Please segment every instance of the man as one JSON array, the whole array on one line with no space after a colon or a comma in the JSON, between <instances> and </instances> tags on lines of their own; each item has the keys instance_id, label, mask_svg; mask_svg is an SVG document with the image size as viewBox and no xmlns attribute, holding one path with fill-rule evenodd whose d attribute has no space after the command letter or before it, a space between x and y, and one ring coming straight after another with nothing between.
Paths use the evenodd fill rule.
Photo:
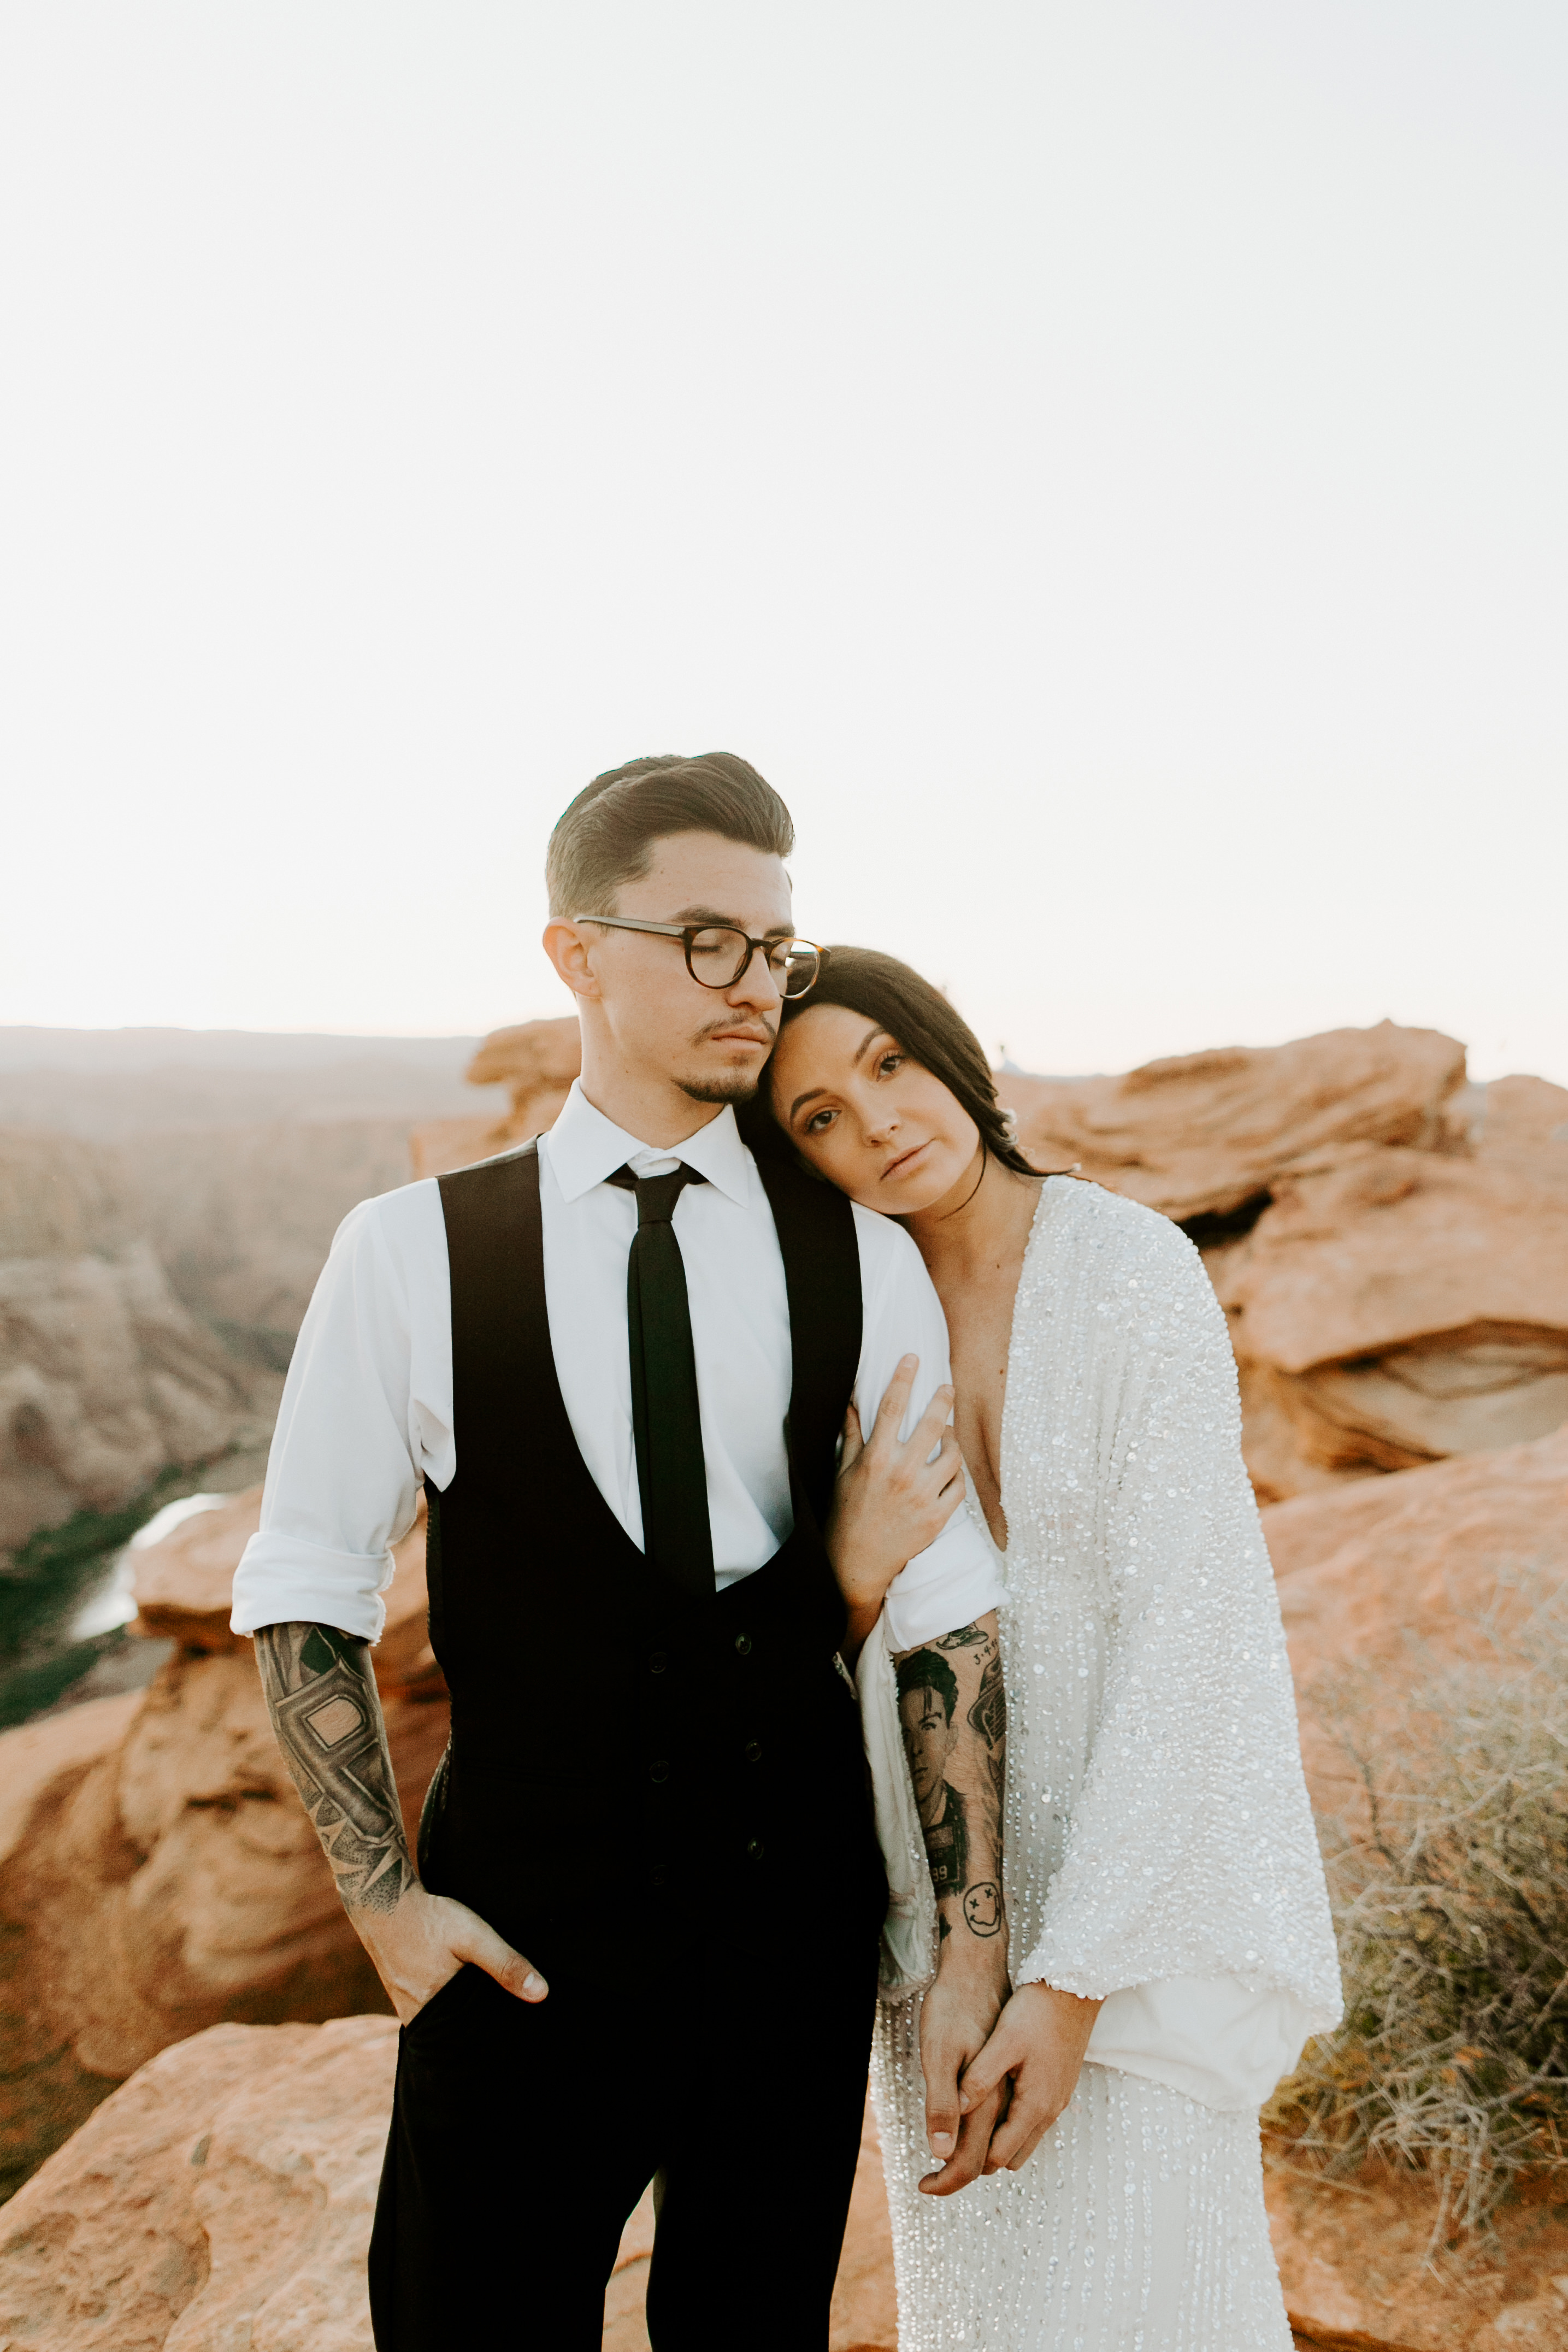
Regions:
<instances>
[{"instance_id":1,"label":"man","mask_svg":"<svg viewBox=\"0 0 1568 2352\"><path fill-rule=\"evenodd\" d=\"M551 835L546 950L583 1019L583 1075L550 1134L501 1159L363 1204L342 1227L300 1338L275 1438L261 1524L236 1578L235 1628L253 1633L276 1728L351 1912L403 2023L395 2108L371 2260L373 2319L380 2352L441 2352L469 2342L590 2352L623 2222L651 2178L658 2208L647 2316L656 2352L721 2342L763 2352L822 2346L856 2158L886 1884L872 1829L857 1711L840 1661L865 1639L892 1567L888 1622L903 1649L992 1609L1000 1587L961 1496L941 1310L911 1243L735 1126L773 1049L783 995L810 986L818 951L793 936L785 807L747 762L721 755L633 761L579 793ZM416 1867L405 1843L369 1660L394 1544L412 1522L421 1479L427 1493L431 1638L452 1693L452 1740L426 1804ZM975 1958L953 1966L943 2110L956 2126L958 2064L980 2047L1006 1989ZM852 1397L873 1433L836 1479L834 1449Z\"/></svg>"}]
</instances>

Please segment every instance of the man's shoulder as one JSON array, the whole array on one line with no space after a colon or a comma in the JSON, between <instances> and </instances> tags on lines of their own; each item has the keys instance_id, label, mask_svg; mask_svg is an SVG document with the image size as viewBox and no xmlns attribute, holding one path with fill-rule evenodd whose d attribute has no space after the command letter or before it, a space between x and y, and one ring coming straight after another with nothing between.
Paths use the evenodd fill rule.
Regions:
<instances>
[{"instance_id":1,"label":"man's shoulder","mask_svg":"<svg viewBox=\"0 0 1568 2352\"><path fill-rule=\"evenodd\" d=\"M360 1202L341 1223L333 1244L334 1254L357 1254L362 1247L384 1248L399 1259L426 1251L440 1234L442 1216L438 1180L426 1177Z\"/></svg>"},{"instance_id":2,"label":"man's shoulder","mask_svg":"<svg viewBox=\"0 0 1568 2352\"><path fill-rule=\"evenodd\" d=\"M910 1283L923 1288L930 1281L918 1248L903 1227L889 1218L853 1202L851 1208L861 1265L864 1289L868 1298L879 1285L900 1286Z\"/></svg>"},{"instance_id":3,"label":"man's shoulder","mask_svg":"<svg viewBox=\"0 0 1568 2352\"><path fill-rule=\"evenodd\" d=\"M539 1148L542 1139L536 1136L504 1151L445 1172L430 1181L438 1190L466 1188L471 1181L482 1182L501 1171L516 1169L520 1163L543 1160Z\"/></svg>"}]
</instances>

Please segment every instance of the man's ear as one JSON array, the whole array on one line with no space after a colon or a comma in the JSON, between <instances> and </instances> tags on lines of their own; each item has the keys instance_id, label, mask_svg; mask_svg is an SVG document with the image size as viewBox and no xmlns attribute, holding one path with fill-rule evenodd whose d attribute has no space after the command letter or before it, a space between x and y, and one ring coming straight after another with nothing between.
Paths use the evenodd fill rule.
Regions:
<instances>
[{"instance_id":1,"label":"man's ear","mask_svg":"<svg viewBox=\"0 0 1568 2352\"><path fill-rule=\"evenodd\" d=\"M564 919L552 917L544 929L542 944L562 982L577 997L596 1000L602 993L592 966L591 949L596 942L586 929Z\"/></svg>"}]
</instances>

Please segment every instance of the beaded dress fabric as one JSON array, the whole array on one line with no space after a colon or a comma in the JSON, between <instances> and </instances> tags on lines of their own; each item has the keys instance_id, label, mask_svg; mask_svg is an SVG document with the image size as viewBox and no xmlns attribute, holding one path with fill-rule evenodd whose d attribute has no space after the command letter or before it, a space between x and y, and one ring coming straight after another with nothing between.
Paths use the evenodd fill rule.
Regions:
<instances>
[{"instance_id":1,"label":"beaded dress fabric","mask_svg":"<svg viewBox=\"0 0 1568 2352\"><path fill-rule=\"evenodd\" d=\"M1005 1874L1013 1976L1093 1997L1169 1979L1228 1979L1247 1992L1291 1996L1309 2032L1339 2017L1338 1964L1300 1763L1291 1683L1271 1572L1241 1454L1236 1372L1224 1318L1195 1249L1165 1218L1093 1186L1064 1178L1045 1181L1016 1297L1004 1409L1002 1476L1009 1603L999 1618L1009 1720ZM918 2195L928 2171L917 1997L882 2007L872 2072L887 2165L905 2352L1289 2352L1291 2340L1266 2226L1257 2116L1223 2111L1143 2074L1086 2062L1073 2103L1020 2172L986 2177L946 2200Z\"/></svg>"}]
</instances>

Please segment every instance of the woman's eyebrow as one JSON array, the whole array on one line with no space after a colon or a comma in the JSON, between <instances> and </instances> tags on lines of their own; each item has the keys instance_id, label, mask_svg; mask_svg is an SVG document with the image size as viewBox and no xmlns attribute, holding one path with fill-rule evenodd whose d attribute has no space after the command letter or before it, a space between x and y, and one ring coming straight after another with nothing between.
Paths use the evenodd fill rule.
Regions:
<instances>
[{"instance_id":1,"label":"woman's eyebrow","mask_svg":"<svg viewBox=\"0 0 1568 2352\"><path fill-rule=\"evenodd\" d=\"M858 1066L870 1045L879 1038L890 1034L879 1025L869 1030L863 1038L852 1059L852 1066ZM791 1122L800 1108L805 1104L828 1092L826 1087L816 1087L805 1091L795 1097L786 1116Z\"/></svg>"}]
</instances>

